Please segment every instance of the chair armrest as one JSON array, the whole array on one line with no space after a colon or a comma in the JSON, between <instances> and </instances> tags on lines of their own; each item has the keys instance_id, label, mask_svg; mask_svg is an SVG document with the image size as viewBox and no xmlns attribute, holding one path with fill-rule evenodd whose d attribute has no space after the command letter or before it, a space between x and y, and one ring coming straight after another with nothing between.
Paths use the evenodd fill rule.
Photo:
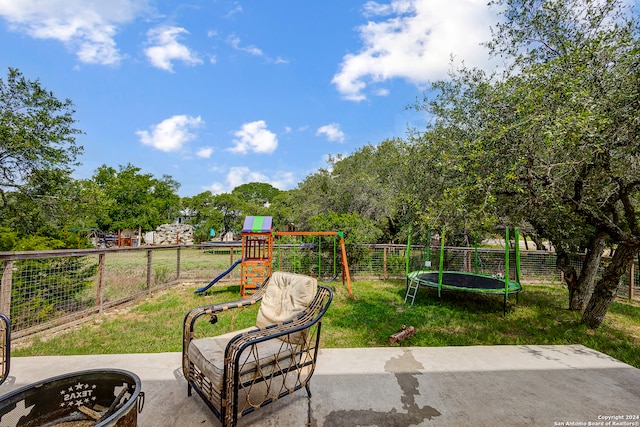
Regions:
<instances>
[{"instance_id":1,"label":"chair armrest","mask_svg":"<svg viewBox=\"0 0 640 427\"><path fill-rule=\"evenodd\" d=\"M263 283L262 287L256 292L249 297L244 299L229 302L225 302L202 306L191 309L185 316L183 323L183 363L186 363L186 355L188 351L189 343L195 338L194 333L194 328L198 319L207 315L211 317L211 322L214 323L217 321L217 313L223 312L246 307L257 304L263 297L266 288Z\"/></svg>"},{"instance_id":2,"label":"chair armrest","mask_svg":"<svg viewBox=\"0 0 640 427\"><path fill-rule=\"evenodd\" d=\"M9 318L4 314L0 313L0 385L5 381L9 374L10 366L11 340L11 326Z\"/></svg>"},{"instance_id":3,"label":"chair armrest","mask_svg":"<svg viewBox=\"0 0 640 427\"><path fill-rule=\"evenodd\" d=\"M333 295L332 291L328 287L322 286L318 286L318 291L312 302L307 309L294 318L280 323L270 325L237 335L230 340L225 351L225 356L226 375L232 375L235 365L241 358L242 353L247 349L251 349L254 344L273 339L282 338L289 335L309 329L321 321L331 302ZM308 348L317 346L319 341L319 329L317 335L313 337L307 337L303 346ZM310 340L315 342L305 342Z\"/></svg>"}]
</instances>

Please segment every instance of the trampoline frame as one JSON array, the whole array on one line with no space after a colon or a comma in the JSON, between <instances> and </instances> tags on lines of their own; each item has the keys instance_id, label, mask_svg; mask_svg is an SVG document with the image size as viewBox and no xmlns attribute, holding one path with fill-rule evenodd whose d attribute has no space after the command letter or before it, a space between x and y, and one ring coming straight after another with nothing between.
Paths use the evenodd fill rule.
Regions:
<instances>
[{"instance_id":1,"label":"trampoline frame","mask_svg":"<svg viewBox=\"0 0 640 427\"><path fill-rule=\"evenodd\" d=\"M405 304L410 297L412 306L413 305L417 291L420 285L438 289L438 298L440 298L442 289L447 290L487 294L500 294L504 295L503 312L506 316L506 311L508 296L512 294L516 294L516 305L518 302L518 295L522 291L520 269L519 238L519 233L518 228L514 228L516 275L516 281L510 279L509 270L509 244L510 240L509 235L509 228L507 227L505 231L505 266L504 277L499 277L496 275L459 271L443 271L445 231L444 227L441 234L440 262L438 270L419 270L408 272L410 244L408 247L407 255L406 287ZM443 279L454 276L464 276L465 278L474 277L486 282L488 280L501 285L496 287L476 286L461 286L454 284ZM425 280L421 277L427 274L432 276L437 275L437 281L431 280ZM426 265L430 266L430 262Z\"/></svg>"}]
</instances>

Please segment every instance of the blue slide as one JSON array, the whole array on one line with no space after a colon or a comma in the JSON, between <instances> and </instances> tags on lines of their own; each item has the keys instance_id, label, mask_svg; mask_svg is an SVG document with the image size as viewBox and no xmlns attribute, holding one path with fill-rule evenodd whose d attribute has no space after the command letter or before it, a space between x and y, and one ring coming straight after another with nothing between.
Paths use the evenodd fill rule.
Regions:
<instances>
[{"instance_id":1,"label":"blue slide","mask_svg":"<svg viewBox=\"0 0 640 427\"><path fill-rule=\"evenodd\" d=\"M240 264L242 260L240 259L231 265L229 268L213 279L210 283L194 292L198 294L206 291L212 286L232 271L236 266Z\"/></svg>"}]
</instances>

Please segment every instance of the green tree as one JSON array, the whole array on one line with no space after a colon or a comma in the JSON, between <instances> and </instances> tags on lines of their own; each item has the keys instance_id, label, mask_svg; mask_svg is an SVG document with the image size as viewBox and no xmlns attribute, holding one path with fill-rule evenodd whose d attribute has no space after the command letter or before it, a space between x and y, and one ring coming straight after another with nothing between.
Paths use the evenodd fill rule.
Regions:
<instances>
[{"instance_id":1,"label":"green tree","mask_svg":"<svg viewBox=\"0 0 640 427\"><path fill-rule=\"evenodd\" d=\"M235 195L228 193L223 193L213 197L213 206L222 216L222 226L221 233L224 234L231 232L237 234L241 232L246 209L246 204Z\"/></svg>"},{"instance_id":2,"label":"green tree","mask_svg":"<svg viewBox=\"0 0 640 427\"><path fill-rule=\"evenodd\" d=\"M546 159L529 154L521 165L520 176L528 176L533 195L543 192L580 224L586 225L578 234L586 237L593 262L598 262L606 241L614 245L615 251L611 262L594 286L595 267L587 265L590 276L581 285L579 302L588 301L581 321L591 327L599 327L616 294L621 279L640 250L640 230L637 213L640 187L638 162L640 125L637 118L640 111L638 55L640 47L636 17L618 1L593 2L584 0L567 0L555 2L505 1L507 21L501 25L493 47L495 52L513 54L515 67L524 67L525 84L516 84L515 88L527 93L525 116L530 123L509 124L519 138L526 134L540 135L540 141L555 147ZM538 150L546 145L536 144Z\"/></svg>"},{"instance_id":3,"label":"green tree","mask_svg":"<svg viewBox=\"0 0 640 427\"><path fill-rule=\"evenodd\" d=\"M224 220L222 213L215 208L215 203L213 195L209 190L194 196L183 198L181 202L182 209L187 212L190 217L189 223L194 227L194 235L197 241L205 241L210 239L210 229L213 228L217 236L221 236Z\"/></svg>"},{"instance_id":4,"label":"green tree","mask_svg":"<svg viewBox=\"0 0 640 427\"><path fill-rule=\"evenodd\" d=\"M273 217L273 224L274 230L281 231L287 230L290 226L294 225L296 220L295 213L298 208L293 197L295 190L290 190L286 191L282 191L274 197L271 204L268 209L268 214Z\"/></svg>"},{"instance_id":5,"label":"green tree","mask_svg":"<svg viewBox=\"0 0 640 427\"><path fill-rule=\"evenodd\" d=\"M75 136L83 132L74 127L75 123L73 105L70 100L61 101L43 87L39 80L32 81L25 78L17 69L9 68L7 79L0 79L0 212L2 212L2 223L23 235L27 234L59 229L61 225L55 220L60 218L61 200L65 200L64 190L70 181L70 175L83 148L76 144Z\"/></svg>"},{"instance_id":6,"label":"green tree","mask_svg":"<svg viewBox=\"0 0 640 427\"><path fill-rule=\"evenodd\" d=\"M77 230L81 233L97 229L103 224L111 222L109 215L115 201L109 197L98 185L97 183L90 179L84 179L82 180L75 180L70 183L67 193L66 204L67 218L66 223L68 230Z\"/></svg>"},{"instance_id":7,"label":"green tree","mask_svg":"<svg viewBox=\"0 0 640 427\"><path fill-rule=\"evenodd\" d=\"M310 225L310 231L334 231L343 233L345 240L345 247L347 252L348 264L355 264L363 260L370 255L371 251L366 245L377 241L382 236L382 231L376 227L371 219L362 216L356 213L344 213L330 212L327 214L322 214L314 216L309 219Z\"/></svg>"},{"instance_id":8,"label":"green tree","mask_svg":"<svg viewBox=\"0 0 640 427\"><path fill-rule=\"evenodd\" d=\"M231 193L243 201L260 207L265 207L272 203L274 199L281 191L270 184L258 182L253 182L249 183L243 184L233 189Z\"/></svg>"},{"instance_id":9,"label":"green tree","mask_svg":"<svg viewBox=\"0 0 640 427\"><path fill-rule=\"evenodd\" d=\"M160 179L154 178L153 175L140 173L141 168L128 164L117 169L103 165L97 169L92 179L109 200L108 207L109 213L108 217L102 217L102 221L99 225L102 230L135 229L152 230L164 223L171 222L179 215L180 203L180 198L177 194L179 184L169 176L165 175Z\"/></svg>"},{"instance_id":10,"label":"green tree","mask_svg":"<svg viewBox=\"0 0 640 427\"><path fill-rule=\"evenodd\" d=\"M11 316L12 322L28 327L35 323L48 320L52 315L66 310L72 300L79 304L83 290L92 285L98 265L88 257L59 257L61 258L27 259L16 263L15 279L11 291L12 295ZM13 249L19 251L39 251L65 248L65 243L55 239L37 236L29 236L20 240Z\"/></svg>"},{"instance_id":11,"label":"green tree","mask_svg":"<svg viewBox=\"0 0 640 427\"><path fill-rule=\"evenodd\" d=\"M393 139L384 141L377 145L368 144L348 156L329 157L329 166L307 177L291 195L297 205L296 225L303 229L308 228L308 218L317 215L326 215L332 212L343 213L354 213L371 221L374 227L380 230L379 239L387 241L406 238L406 231L402 227L411 219L410 196L408 192L408 183L412 180L409 159L410 148L403 140Z\"/></svg>"},{"instance_id":12,"label":"green tree","mask_svg":"<svg viewBox=\"0 0 640 427\"><path fill-rule=\"evenodd\" d=\"M436 117L422 139L442 149L431 150L441 155L432 164L442 162L450 187L443 192L443 197L455 201L450 206L472 207L479 218L526 220L535 227L540 235L551 239L560 255L577 248L587 249L586 267L570 289L572 305L588 301L581 321L591 327L599 326L616 294L620 278L640 249L640 237L637 212L640 183L638 179L639 89L637 60L639 49L637 24L618 1L592 2L588 0L508 0L495 3L504 6L505 20L499 25L489 46L508 61L505 72L489 75L477 70L462 69L453 74L451 80L434 84L436 96L420 105ZM612 261L594 287L595 270L606 242L616 247Z\"/></svg>"}]
</instances>

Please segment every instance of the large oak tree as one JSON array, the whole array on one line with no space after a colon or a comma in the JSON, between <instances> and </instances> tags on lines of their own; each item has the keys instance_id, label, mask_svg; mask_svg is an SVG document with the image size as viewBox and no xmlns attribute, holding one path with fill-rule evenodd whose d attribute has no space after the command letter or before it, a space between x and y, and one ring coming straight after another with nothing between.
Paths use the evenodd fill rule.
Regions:
<instances>
[{"instance_id":1,"label":"large oak tree","mask_svg":"<svg viewBox=\"0 0 640 427\"><path fill-rule=\"evenodd\" d=\"M451 79L434 84L436 97L429 97L417 105L435 115L434 123L421 137L425 144L436 144L446 156L438 161L444 162L450 177L445 195L479 211L488 205L495 209L491 214L529 222L544 236L552 241L559 254L559 266L571 273L563 255L572 250L587 249L585 264L579 274L570 275L571 308L584 310L582 321L590 327L599 327L615 296L621 279L640 250L639 204L640 198L640 92L640 48L637 18L617 0L507 0L494 3L503 7L505 20L496 28L489 48L505 59L504 69L491 74L465 68L454 73ZM606 244L615 248L613 258L596 282L596 268Z\"/></svg>"}]
</instances>

